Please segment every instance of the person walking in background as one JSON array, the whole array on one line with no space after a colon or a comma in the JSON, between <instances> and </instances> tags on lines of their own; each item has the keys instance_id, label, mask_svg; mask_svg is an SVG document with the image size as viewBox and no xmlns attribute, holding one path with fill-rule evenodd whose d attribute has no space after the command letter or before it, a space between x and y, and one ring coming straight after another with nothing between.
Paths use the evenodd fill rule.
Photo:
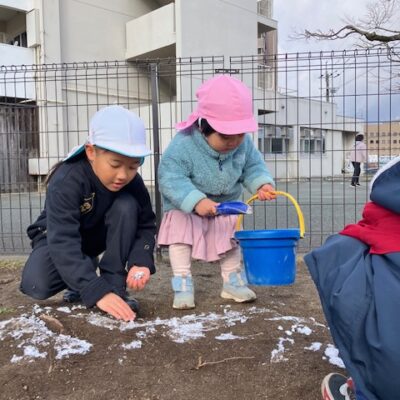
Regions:
<instances>
[{"instance_id":1,"label":"person walking in background","mask_svg":"<svg viewBox=\"0 0 400 400\"><path fill-rule=\"evenodd\" d=\"M117 319L128 321L135 318L139 306L137 300L127 296L126 288L142 290L149 280L150 274L155 272L153 253L155 242L156 225L149 194L141 177L137 172L145 157L151 153L145 142L145 126L138 116L123 107L114 105L99 110L91 119L88 139L85 144L73 149L65 159L54 166L47 179L48 183L44 208L38 219L26 229L33 249L23 270L20 289L23 293L36 299L46 299L65 289L64 300L70 302L82 301L87 307L96 306Z\"/></svg>"},{"instance_id":2,"label":"person walking in background","mask_svg":"<svg viewBox=\"0 0 400 400\"><path fill-rule=\"evenodd\" d=\"M365 163L367 160L367 151L366 144L363 142L364 138L364 134L358 134L355 138L355 142L353 148L349 154L349 158L352 164L354 169L352 178L350 186L353 187L360 186L359 178L361 171L361 163Z\"/></svg>"},{"instance_id":3,"label":"person walking in background","mask_svg":"<svg viewBox=\"0 0 400 400\"><path fill-rule=\"evenodd\" d=\"M174 292L173 309L189 309L195 307L191 267L191 258L207 261L219 261L223 283L221 297L238 302L248 302L256 300L256 294L248 288L245 275L242 269L240 249L234 238L237 215L217 215L217 205L222 202L239 200L243 184L250 193L258 193L259 200L269 200L275 198L274 189L274 181L260 153L255 147L252 139L248 132L256 132L258 128L252 109L252 100L250 91L242 82L227 75L219 75L204 82L196 93L198 100L197 109L183 122L177 124L178 132L162 156L159 168L159 184L162 197L164 214L158 235L158 246L169 246L169 255L173 273L172 286Z\"/></svg>"}]
</instances>

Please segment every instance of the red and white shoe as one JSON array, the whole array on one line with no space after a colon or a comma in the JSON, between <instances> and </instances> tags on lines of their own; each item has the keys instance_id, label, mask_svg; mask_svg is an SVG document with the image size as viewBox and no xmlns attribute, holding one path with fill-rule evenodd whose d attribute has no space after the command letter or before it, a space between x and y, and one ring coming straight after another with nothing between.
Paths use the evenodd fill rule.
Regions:
<instances>
[{"instance_id":1,"label":"red and white shoe","mask_svg":"<svg viewBox=\"0 0 400 400\"><path fill-rule=\"evenodd\" d=\"M341 374L337 373L333 373L326 375L321 384L322 400L356 400L353 380Z\"/></svg>"}]
</instances>

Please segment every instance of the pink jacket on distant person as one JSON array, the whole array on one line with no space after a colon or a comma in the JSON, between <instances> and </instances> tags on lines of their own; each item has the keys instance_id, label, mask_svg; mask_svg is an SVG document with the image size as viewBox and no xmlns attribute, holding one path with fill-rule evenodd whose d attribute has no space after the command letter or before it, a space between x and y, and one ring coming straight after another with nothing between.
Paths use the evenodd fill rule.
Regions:
<instances>
[{"instance_id":1,"label":"pink jacket on distant person","mask_svg":"<svg viewBox=\"0 0 400 400\"><path fill-rule=\"evenodd\" d=\"M362 163L367 161L367 148L365 143L361 141L356 141L353 148L349 153L349 158L351 162L358 162Z\"/></svg>"}]
</instances>

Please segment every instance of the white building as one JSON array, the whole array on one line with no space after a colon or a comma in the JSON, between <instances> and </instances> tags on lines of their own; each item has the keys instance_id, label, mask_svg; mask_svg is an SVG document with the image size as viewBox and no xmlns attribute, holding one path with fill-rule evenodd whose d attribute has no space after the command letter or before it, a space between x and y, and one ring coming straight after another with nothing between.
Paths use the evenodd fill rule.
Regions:
<instances>
[{"instance_id":1,"label":"white building","mask_svg":"<svg viewBox=\"0 0 400 400\"><path fill-rule=\"evenodd\" d=\"M211 56L219 57L214 70L193 71L190 66L178 62L168 85L160 78L158 85L160 109L169 109L166 113L159 112L163 148L168 142L173 124L187 115L193 106L194 93L199 84L217 69L238 69L240 79L253 89L255 113L259 115L260 129L258 141L261 150L267 152L266 160L278 177L290 178L340 174L342 153L333 150L343 148L346 140L351 141L359 127L354 121L345 121L338 116L334 104L281 95L277 91L277 79L272 56L276 53L278 23L272 17L273 0L232 0L228 2L216 0L88 0L83 1L63 0L0 0L0 65L48 65L45 70L25 71L23 84L0 78L0 97L26 103L32 101L39 109L39 148L37 156L29 158L29 174L40 176L46 174L51 165L66 154L70 148L85 139L88 119L96 105L121 101L132 105L151 127L151 98L147 89L149 75L138 67L135 79L123 77L107 82L107 87L93 87L85 81L69 79L69 70L63 71L63 79L59 78L60 71L51 66L89 61L120 60L131 62L144 59L200 57ZM72 100L81 104L94 103L94 106L67 108ZM322 110L326 122L317 117L313 121L303 115L320 115L318 110ZM142 173L147 180L153 178L153 172L147 166ZM317 112L300 112L311 105ZM281 145L282 153L275 150ZM5 77L13 77L8 71ZM130 89L124 92L126 84Z\"/></svg>"}]
</instances>

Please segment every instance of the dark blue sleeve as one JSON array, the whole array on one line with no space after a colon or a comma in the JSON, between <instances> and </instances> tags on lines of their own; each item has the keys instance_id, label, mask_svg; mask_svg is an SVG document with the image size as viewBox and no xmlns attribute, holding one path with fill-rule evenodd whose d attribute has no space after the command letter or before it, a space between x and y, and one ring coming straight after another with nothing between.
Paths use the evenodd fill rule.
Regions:
<instances>
[{"instance_id":1,"label":"dark blue sleeve","mask_svg":"<svg viewBox=\"0 0 400 400\"><path fill-rule=\"evenodd\" d=\"M93 306L107 293L112 291L110 284L103 278L97 275L90 258L82 252L80 228L80 192L78 183L65 185L67 184L52 186L50 182L46 198L47 224L47 237L50 255L58 272L69 288L79 291L81 295L83 303L89 307Z\"/></svg>"},{"instance_id":2,"label":"dark blue sleeve","mask_svg":"<svg viewBox=\"0 0 400 400\"><path fill-rule=\"evenodd\" d=\"M400 213L400 157L397 158L381 169L377 174L373 181L370 196L371 200L379 205L396 213Z\"/></svg>"},{"instance_id":3,"label":"dark blue sleeve","mask_svg":"<svg viewBox=\"0 0 400 400\"><path fill-rule=\"evenodd\" d=\"M156 218L153 211L149 193L140 175L136 175L135 179L129 184L127 190L133 195L140 205L140 210L138 218L138 225L134 242L129 256L128 263L129 268L134 265L139 266L145 266L149 268L151 273L155 273L154 258L154 252L156 229Z\"/></svg>"}]
</instances>

